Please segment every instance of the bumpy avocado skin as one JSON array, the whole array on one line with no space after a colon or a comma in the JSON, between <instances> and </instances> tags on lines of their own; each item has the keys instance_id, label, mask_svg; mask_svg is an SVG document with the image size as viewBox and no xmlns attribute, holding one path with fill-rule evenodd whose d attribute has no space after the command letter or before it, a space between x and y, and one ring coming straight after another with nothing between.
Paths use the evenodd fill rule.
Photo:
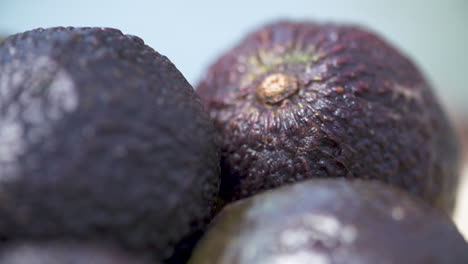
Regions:
<instances>
[{"instance_id":1,"label":"bumpy avocado skin","mask_svg":"<svg viewBox=\"0 0 468 264\"><path fill-rule=\"evenodd\" d=\"M195 250L188 264L274 264L279 263L364 264L387 263L416 264L430 263L435 264L468 263L468 245L449 218L423 201L400 190L376 181L349 181L342 179L314 179L275 189L231 204L225 207L213 222L210 228Z\"/></svg>"},{"instance_id":2,"label":"bumpy avocado skin","mask_svg":"<svg viewBox=\"0 0 468 264\"><path fill-rule=\"evenodd\" d=\"M29 242L16 243L2 247L0 254L0 263L5 264L151 264L157 264L157 262L152 262L139 256L135 256L119 250L111 246L98 243L81 243L66 241L54 241L50 242L40 241L27 241Z\"/></svg>"},{"instance_id":3,"label":"bumpy avocado skin","mask_svg":"<svg viewBox=\"0 0 468 264\"><path fill-rule=\"evenodd\" d=\"M117 242L128 249L150 252L158 258L164 258L171 254L175 244L198 231L211 216L213 205L219 186L219 150L216 145L213 126L198 97L183 76L169 60L144 44L138 37L123 34L115 29L93 28L52 28L33 30L10 37L0 46L0 147L1 151L0 174L2 180L0 195L0 236L5 240L45 238L58 238L91 239L96 237Z\"/></svg>"},{"instance_id":4,"label":"bumpy avocado skin","mask_svg":"<svg viewBox=\"0 0 468 264\"><path fill-rule=\"evenodd\" d=\"M423 198L435 206L451 212L454 206L459 167L457 142L451 126L431 88L415 65L397 50L378 36L359 27L333 24L279 22L268 25L249 35L237 46L222 56L211 67L196 89L221 134L222 150L222 171L221 194L228 201L249 196L259 191L308 178L341 177L348 178L377 179L400 187ZM258 88L267 77L279 73L293 77L298 88L296 92L273 104L264 102L258 94Z\"/></svg>"}]
</instances>

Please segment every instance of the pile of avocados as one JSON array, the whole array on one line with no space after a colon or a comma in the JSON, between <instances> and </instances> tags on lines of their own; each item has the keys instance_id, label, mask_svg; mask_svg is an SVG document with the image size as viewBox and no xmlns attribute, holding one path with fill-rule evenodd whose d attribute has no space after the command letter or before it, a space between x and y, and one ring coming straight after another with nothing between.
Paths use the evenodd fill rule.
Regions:
<instances>
[{"instance_id":1,"label":"pile of avocados","mask_svg":"<svg viewBox=\"0 0 468 264\"><path fill-rule=\"evenodd\" d=\"M57 263L96 264L275 264L468 263L468 245L449 217L454 207L459 174L459 151L456 135L435 94L423 75L407 57L376 34L357 26L303 22L281 21L264 26L252 33L212 64L195 90L170 60L147 45L140 38L109 28L41 28L10 36L0 43L0 264L53 264Z\"/></svg>"}]
</instances>

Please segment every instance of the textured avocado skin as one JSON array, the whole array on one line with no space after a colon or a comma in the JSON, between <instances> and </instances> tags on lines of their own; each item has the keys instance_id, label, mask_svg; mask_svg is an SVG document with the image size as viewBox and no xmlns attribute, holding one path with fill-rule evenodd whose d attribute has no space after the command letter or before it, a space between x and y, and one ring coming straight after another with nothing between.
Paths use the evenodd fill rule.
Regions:
<instances>
[{"instance_id":1,"label":"textured avocado skin","mask_svg":"<svg viewBox=\"0 0 468 264\"><path fill-rule=\"evenodd\" d=\"M0 263L5 264L151 264L157 264L157 262L151 262L143 258L131 255L107 245L92 243L81 243L65 241L42 242L34 241L18 243L4 246L0 252Z\"/></svg>"},{"instance_id":2,"label":"textured avocado skin","mask_svg":"<svg viewBox=\"0 0 468 264\"><path fill-rule=\"evenodd\" d=\"M1 147L0 177L2 181L0 196L0 236L5 240L28 238L63 238L90 239L96 237L117 242L124 247L137 250L145 250L160 258L170 256L175 243L197 231L211 217L213 204L219 185L219 150L215 143L214 128L192 87L169 60L144 44L140 38L123 34L116 29L90 28L51 28L33 30L10 37L0 46L0 121Z\"/></svg>"},{"instance_id":3,"label":"textured avocado skin","mask_svg":"<svg viewBox=\"0 0 468 264\"><path fill-rule=\"evenodd\" d=\"M222 149L222 170L221 195L228 201L249 196L259 191L308 178L341 177L348 178L377 179L400 187L423 198L435 206L452 212L458 179L458 151L456 137L430 86L412 62L393 47L376 35L358 27L330 24L279 22L268 25L249 35L237 46L218 59L209 69L205 77L196 88L221 135ZM255 89L266 75L273 73L283 73L297 78L299 87L297 92L277 105L266 105L256 96Z\"/></svg>"},{"instance_id":4,"label":"textured avocado skin","mask_svg":"<svg viewBox=\"0 0 468 264\"><path fill-rule=\"evenodd\" d=\"M468 263L468 245L449 218L423 201L400 190L376 181L349 181L342 179L313 179L268 191L226 206L214 220L195 250L189 264L254 264L304 263L331 264L364 264L387 263L414 264L437 264Z\"/></svg>"}]
</instances>

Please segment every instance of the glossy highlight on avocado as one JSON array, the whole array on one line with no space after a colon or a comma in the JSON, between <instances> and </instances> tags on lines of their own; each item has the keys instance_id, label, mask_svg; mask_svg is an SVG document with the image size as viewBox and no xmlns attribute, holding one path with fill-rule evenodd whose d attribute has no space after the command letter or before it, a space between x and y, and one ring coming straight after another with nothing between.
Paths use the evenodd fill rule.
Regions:
<instances>
[{"instance_id":1,"label":"glossy highlight on avocado","mask_svg":"<svg viewBox=\"0 0 468 264\"><path fill-rule=\"evenodd\" d=\"M377 181L352 180L336 179L313 179L268 191L227 205L215 219L193 253L189 264L303 264L307 263L320 264L364 264L387 263L414 264L437 264L468 263L468 245L448 216L433 208L423 201L403 191Z\"/></svg>"},{"instance_id":2,"label":"glossy highlight on avocado","mask_svg":"<svg viewBox=\"0 0 468 264\"><path fill-rule=\"evenodd\" d=\"M119 30L106 28L51 28L34 30L8 37L0 47L0 219L0 237L4 240L47 238L87 240L97 238L116 242L121 246L131 250L149 252L159 260L168 257L179 242L199 231L211 217L219 185L219 150L216 144L213 126L193 89L183 76L169 60L144 44L140 38L122 34Z\"/></svg>"},{"instance_id":3,"label":"glossy highlight on avocado","mask_svg":"<svg viewBox=\"0 0 468 264\"><path fill-rule=\"evenodd\" d=\"M107 245L89 242L85 243L70 242L64 241L43 242L33 241L18 243L8 245L3 245L0 251L0 263L5 264L151 264L158 264L142 257L132 255Z\"/></svg>"},{"instance_id":4,"label":"glossy highlight on avocado","mask_svg":"<svg viewBox=\"0 0 468 264\"><path fill-rule=\"evenodd\" d=\"M448 212L453 209L458 179L458 151L456 137L431 87L413 63L395 48L375 34L355 26L286 21L269 24L250 34L234 48L223 55L210 67L205 77L197 87L197 91L221 135L222 149L222 171L221 196L228 201L244 198L263 190L310 178L340 177L345 178L378 179L418 195L433 205Z\"/></svg>"}]
</instances>

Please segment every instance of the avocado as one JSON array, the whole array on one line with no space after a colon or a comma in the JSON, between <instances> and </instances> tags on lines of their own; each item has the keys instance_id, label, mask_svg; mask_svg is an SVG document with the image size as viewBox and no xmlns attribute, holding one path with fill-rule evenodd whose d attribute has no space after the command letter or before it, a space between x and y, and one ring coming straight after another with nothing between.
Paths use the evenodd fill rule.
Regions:
<instances>
[{"instance_id":1,"label":"avocado","mask_svg":"<svg viewBox=\"0 0 468 264\"><path fill-rule=\"evenodd\" d=\"M227 205L214 220L195 250L189 264L281 264L285 263L298 264L306 263L321 264L364 264L387 263L412 264L437 264L468 263L468 245L455 226L447 216L424 201L401 190L375 180L348 180L336 178L313 179L278 188Z\"/></svg>"},{"instance_id":2,"label":"avocado","mask_svg":"<svg viewBox=\"0 0 468 264\"><path fill-rule=\"evenodd\" d=\"M461 149L461 153L462 167L467 167L468 165L468 116L464 116L460 114L452 116L452 120L454 120L454 125L458 136L460 140Z\"/></svg>"},{"instance_id":3,"label":"avocado","mask_svg":"<svg viewBox=\"0 0 468 264\"><path fill-rule=\"evenodd\" d=\"M107 28L60 28L37 29L9 37L0 47L0 220L0 237L7 241L42 238L87 240L97 238L116 242L125 249L150 252L159 260L170 256L177 244L199 232L211 217L219 185L219 148L216 142L215 130L198 97L189 83L171 62L148 46L139 37L122 34L119 30Z\"/></svg>"},{"instance_id":4,"label":"avocado","mask_svg":"<svg viewBox=\"0 0 468 264\"><path fill-rule=\"evenodd\" d=\"M93 243L82 243L67 241L55 241L51 242L37 241L26 241L28 242L16 243L9 245L3 246L0 252L0 263L5 264L151 264L157 264L141 257L132 255L114 248L108 245Z\"/></svg>"},{"instance_id":5,"label":"avocado","mask_svg":"<svg viewBox=\"0 0 468 264\"><path fill-rule=\"evenodd\" d=\"M448 212L452 212L458 179L458 152L457 141L452 128L432 89L422 74L410 60L393 46L374 33L356 26L324 23L283 21L267 25L250 34L239 44L219 58L210 68L196 89L221 135L220 139L222 146L221 198L230 201L250 196L260 191L305 179L331 177L377 179L418 195L433 205Z\"/></svg>"}]
</instances>

